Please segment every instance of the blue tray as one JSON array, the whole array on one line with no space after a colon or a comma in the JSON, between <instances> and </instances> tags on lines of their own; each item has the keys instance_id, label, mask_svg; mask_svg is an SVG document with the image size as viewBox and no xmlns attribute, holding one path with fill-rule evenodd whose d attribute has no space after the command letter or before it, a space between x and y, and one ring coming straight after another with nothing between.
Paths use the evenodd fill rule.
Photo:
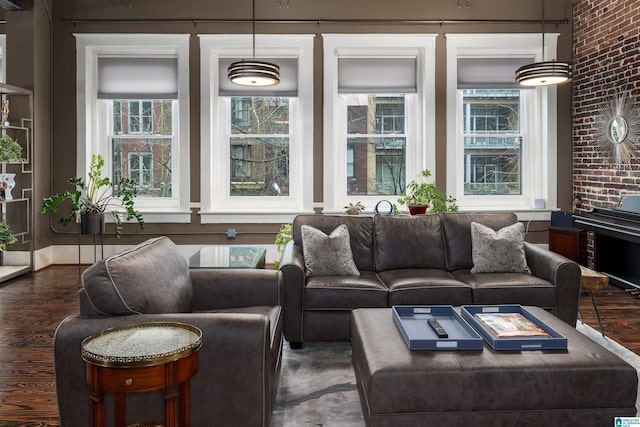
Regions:
<instances>
[{"instance_id":1,"label":"blue tray","mask_svg":"<svg viewBox=\"0 0 640 427\"><path fill-rule=\"evenodd\" d=\"M449 304L439 306L393 306L392 311L394 320L410 350L482 350L484 345L482 337L472 328L463 319ZM427 322L428 318L436 318L448 334L449 338L438 338Z\"/></svg>"},{"instance_id":2,"label":"blue tray","mask_svg":"<svg viewBox=\"0 0 640 427\"><path fill-rule=\"evenodd\" d=\"M461 316L468 322L479 332L493 349L498 350L567 350L567 339L520 305L463 305L461 308ZM519 313L548 333L551 337L512 337L498 338L478 320L473 316L478 313Z\"/></svg>"}]
</instances>

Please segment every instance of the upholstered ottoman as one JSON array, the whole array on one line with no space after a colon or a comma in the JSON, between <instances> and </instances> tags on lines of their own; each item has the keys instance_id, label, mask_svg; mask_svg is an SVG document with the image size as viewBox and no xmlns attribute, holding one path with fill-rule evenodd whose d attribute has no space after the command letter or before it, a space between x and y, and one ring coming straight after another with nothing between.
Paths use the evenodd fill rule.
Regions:
<instances>
[{"instance_id":1,"label":"upholstered ottoman","mask_svg":"<svg viewBox=\"0 0 640 427\"><path fill-rule=\"evenodd\" d=\"M534 314L568 339L568 350L530 351L495 351L485 344L483 351L417 351L409 350L392 318L391 308L356 309L352 313L352 334L353 362L364 416L367 426L457 426L462 425L489 426L513 425L515 419L518 426L541 426L564 425L595 426L612 425L614 416L634 416L638 382L636 370L621 359L544 310L534 307L526 307Z\"/></svg>"}]
</instances>

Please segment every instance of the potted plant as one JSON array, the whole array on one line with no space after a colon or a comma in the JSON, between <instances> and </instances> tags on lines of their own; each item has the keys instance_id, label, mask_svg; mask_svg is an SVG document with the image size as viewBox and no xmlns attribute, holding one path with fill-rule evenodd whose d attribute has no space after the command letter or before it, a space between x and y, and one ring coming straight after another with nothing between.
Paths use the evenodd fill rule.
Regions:
<instances>
[{"instance_id":1,"label":"potted plant","mask_svg":"<svg viewBox=\"0 0 640 427\"><path fill-rule=\"evenodd\" d=\"M348 203L350 204L344 207L345 211L343 211L347 214L355 215L360 213L364 211L365 210L365 206L359 201L354 204L355 203Z\"/></svg>"},{"instance_id":2,"label":"potted plant","mask_svg":"<svg viewBox=\"0 0 640 427\"><path fill-rule=\"evenodd\" d=\"M7 247L17 242L16 238L13 234L7 221L3 220L0 223L0 252L3 252L7 250Z\"/></svg>"},{"instance_id":3,"label":"potted plant","mask_svg":"<svg viewBox=\"0 0 640 427\"><path fill-rule=\"evenodd\" d=\"M102 176L102 169L105 163L101 155L93 155L91 159L90 168L87 180L79 177L68 178L68 182L76 189L52 195L44 199L40 214L43 215L47 213L57 214L59 210L59 205L66 200L71 200L71 210L68 216L61 217L58 222L62 225L66 225L75 220L79 213L81 220L81 233L86 234L99 234L102 230L105 212L110 212L114 218L115 232L115 237L120 238L122 227L122 217L126 214L126 220L136 219L141 230L144 228L144 221L141 213L134 208L134 200L135 180L124 178L112 181L109 177Z\"/></svg>"},{"instance_id":4,"label":"potted plant","mask_svg":"<svg viewBox=\"0 0 640 427\"><path fill-rule=\"evenodd\" d=\"M445 193L438 190L434 182L426 182L431 175L430 170L424 170L417 178L409 183L399 199L398 203L407 206L411 215L429 213L458 212L455 198L446 195Z\"/></svg>"},{"instance_id":5,"label":"potted plant","mask_svg":"<svg viewBox=\"0 0 640 427\"><path fill-rule=\"evenodd\" d=\"M285 246L292 238L292 229L291 231L292 224L282 224L280 228L278 233L275 238L274 241L277 247L277 250L281 255ZM274 268L276 271L279 267L280 261L275 259Z\"/></svg>"},{"instance_id":6,"label":"potted plant","mask_svg":"<svg viewBox=\"0 0 640 427\"><path fill-rule=\"evenodd\" d=\"M25 160L22 156L22 148L18 142L9 135L5 134L0 137L0 162L22 162Z\"/></svg>"}]
</instances>

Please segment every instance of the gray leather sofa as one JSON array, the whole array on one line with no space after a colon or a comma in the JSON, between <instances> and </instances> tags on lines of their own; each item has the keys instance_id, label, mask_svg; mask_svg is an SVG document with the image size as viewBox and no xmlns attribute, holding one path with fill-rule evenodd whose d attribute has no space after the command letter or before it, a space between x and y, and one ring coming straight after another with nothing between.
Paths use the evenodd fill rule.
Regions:
<instances>
[{"instance_id":1,"label":"gray leather sofa","mask_svg":"<svg viewBox=\"0 0 640 427\"><path fill-rule=\"evenodd\" d=\"M191 425L198 426L216 425L269 427L280 373L282 349L282 328L280 297L280 273L272 270L189 270L185 258L168 238L162 237L149 240L129 250L96 263L84 272L79 315L68 316L57 328L54 339L54 361L56 389L61 427L84 427L91 424L90 388L87 384L85 363L81 358L81 343L84 338L107 328L148 321L173 321L191 324L203 331L198 370L190 382ZM127 395L127 424L164 420L162 392L131 394ZM105 399L106 425L113 425L112 396L108 393Z\"/></svg>"},{"instance_id":2,"label":"gray leather sofa","mask_svg":"<svg viewBox=\"0 0 640 427\"><path fill-rule=\"evenodd\" d=\"M284 333L292 348L299 347L303 341L350 341L350 317L352 309L401 305L522 304L545 308L570 325L575 326L577 315L580 281L580 268L574 261L524 241L524 251L531 274L506 272L496 273L470 273L473 266L471 231L471 223L476 222L497 230L517 222L517 217L511 213L447 213L443 214L415 216L358 216L300 215L293 220L292 239L283 252L279 269L283 275L283 295ZM303 224L310 225L329 235L339 224L345 224L348 229L353 257L360 276L308 276L305 270L301 230Z\"/></svg>"}]
</instances>

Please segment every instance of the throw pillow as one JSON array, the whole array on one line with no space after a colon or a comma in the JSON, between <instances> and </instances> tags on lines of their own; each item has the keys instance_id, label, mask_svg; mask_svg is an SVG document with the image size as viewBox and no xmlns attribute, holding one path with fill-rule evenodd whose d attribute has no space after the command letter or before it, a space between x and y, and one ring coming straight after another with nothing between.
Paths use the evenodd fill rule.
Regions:
<instances>
[{"instance_id":1,"label":"throw pillow","mask_svg":"<svg viewBox=\"0 0 640 427\"><path fill-rule=\"evenodd\" d=\"M118 315L137 313L147 314L156 313L175 313L191 311L192 296L193 292L189 269L186 259L177 246L166 236L148 240L130 249L97 262L87 269L82 276L82 282L88 300L98 312L103 314Z\"/></svg>"},{"instance_id":2,"label":"throw pillow","mask_svg":"<svg viewBox=\"0 0 640 427\"><path fill-rule=\"evenodd\" d=\"M473 268L471 269L471 273L511 272L520 273L530 273L526 260L524 249L524 228L523 224L519 222L496 231L488 227L472 221L471 226Z\"/></svg>"},{"instance_id":3,"label":"throw pillow","mask_svg":"<svg viewBox=\"0 0 640 427\"><path fill-rule=\"evenodd\" d=\"M347 226L343 224L335 228L328 236L320 230L308 225L302 225L301 230L305 265L308 276L318 276L322 275L337 276L347 275L356 276L360 274L354 261L350 244L350 238Z\"/></svg>"}]
</instances>

